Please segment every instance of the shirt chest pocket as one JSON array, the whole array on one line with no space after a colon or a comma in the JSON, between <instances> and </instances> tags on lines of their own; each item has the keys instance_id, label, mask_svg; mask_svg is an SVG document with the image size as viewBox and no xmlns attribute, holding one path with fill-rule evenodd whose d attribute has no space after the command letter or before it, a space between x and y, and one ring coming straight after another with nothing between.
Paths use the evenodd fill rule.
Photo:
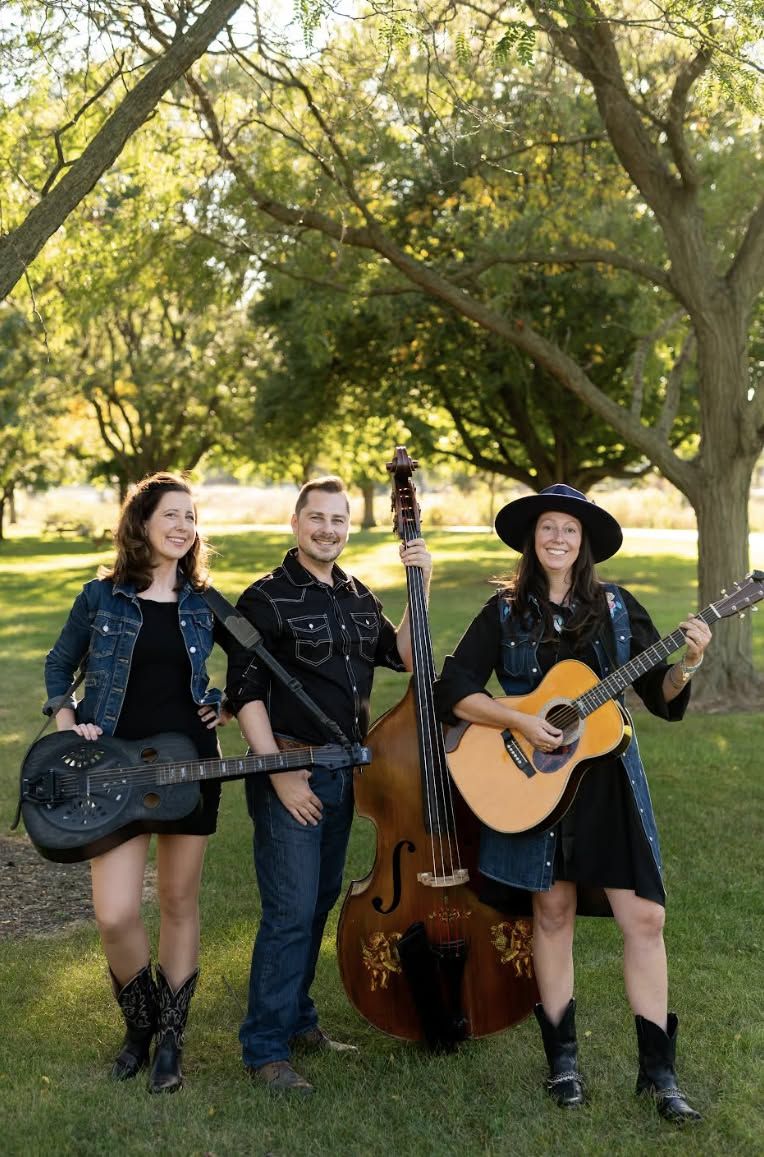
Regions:
<instances>
[{"instance_id":1,"label":"shirt chest pocket","mask_svg":"<svg viewBox=\"0 0 764 1157\"><path fill-rule=\"evenodd\" d=\"M93 659L107 658L113 655L115 651L124 626L122 620L103 611L98 611L95 616L91 628L91 644L90 649Z\"/></svg>"},{"instance_id":2,"label":"shirt chest pocket","mask_svg":"<svg viewBox=\"0 0 764 1157\"><path fill-rule=\"evenodd\" d=\"M295 640L295 652L298 659L309 665L318 666L330 659L332 652L332 638L327 614L297 616L287 620L289 628Z\"/></svg>"},{"instance_id":3,"label":"shirt chest pocket","mask_svg":"<svg viewBox=\"0 0 764 1157\"><path fill-rule=\"evenodd\" d=\"M536 661L534 645L532 639L503 639L501 649L502 667L507 674L513 676L536 676Z\"/></svg>"},{"instance_id":4,"label":"shirt chest pocket","mask_svg":"<svg viewBox=\"0 0 764 1157\"><path fill-rule=\"evenodd\" d=\"M379 636L379 622L376 616L370 613L360 612L351 612L351 616L358 638L360 654L369 661L373 662L376 654Z\"/></svg>"},{"instance_id":5,"label":"shirt chest pocket","mask_svg":"<svg viewBox=\"0 0 764 1157\"><path fill-rule=\"evenodd\" d=\"M188 645L195 647L201 646L205 657L209 654L212 648L213 620L212 613L206 610L197 610L195 611L183 611L180 617L180 626Z\"/></svg>"}]
</instances>

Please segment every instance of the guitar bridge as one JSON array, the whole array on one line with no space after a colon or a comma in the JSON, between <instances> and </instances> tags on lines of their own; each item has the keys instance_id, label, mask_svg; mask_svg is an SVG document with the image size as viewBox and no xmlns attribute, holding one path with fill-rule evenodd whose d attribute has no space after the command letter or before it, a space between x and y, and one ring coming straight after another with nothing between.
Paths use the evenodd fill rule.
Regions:
<instances>
[{"instance_id":1,"label":"guitar bridge","mask_svg":"<svg viewBox=\"0 0 764 1157\"><path fill-rule=\"evenodd\" d=\"M501 734L505 749L510 757L516 765L528 778L532 778L536 774L536 770L528 759L509 729L504 729Z\"/></svg>"},{"instance_id":2,"label":"guitar bridge","mask_svg":"<svg viewBox=\"0 0 764 1157\"><path fill-rule=\"evenodd\" d=\"M21 792L23 798L41 803L51 803L59 801L64 798L62 793L56 791L57 777L54 771L48 771L38 776L33 780L26 778L22 779Z\"/></svg>"}]
</instances>

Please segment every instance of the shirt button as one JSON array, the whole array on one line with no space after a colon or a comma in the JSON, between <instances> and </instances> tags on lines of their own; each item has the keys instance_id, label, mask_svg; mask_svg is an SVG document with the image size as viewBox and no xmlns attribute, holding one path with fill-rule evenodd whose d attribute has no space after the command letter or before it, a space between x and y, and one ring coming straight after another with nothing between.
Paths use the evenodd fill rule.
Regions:
<instances>
[{"instance_id":1,"label":"shirt button","mask_svg":"<svg viewBox=\"0 0 764 1157\"><path fill-rule=\"evenodd\" d=\"M103 632L105 633L108 632L109 629L108 624L104 624L103 628Z\"/></svg>"},{"instance_id":2,"label":"shirt button","mask_svg":"<svg viewBox=\"0 0 764 1157\"><path fill-rule=\"evenodd\" d=\"M189 649L190 653L192 654L196 652L196 648L195 646L191 646Z\"/></svg>"},{"instance_id":3,"label":"shirt button","mask_svg":"<svg viewBox=\"0 0 764 1157\"><path fill-rule=\"evenodd\" d=\"M535 667L532 668L532 673L537 673L537 668Z\"/></svg>"},{"instance_id":4,"label":"shirt button","mask_svg":"<svg viewBox=\"0 0 764 1157\"><path fill-rule=\"evenodd\" d=\"M182 619L180 623L181 627L185 627L186 625L186 621Z\"/></svg>"},{"instance_id":5,"label":"shirt button","mask_svg":"<svg viewBox=\"0 0 764 1157\"><path fill-rule=\"evenodd\" d=\"M342 632L343 631L346 631L347 627L343 624L341 627Z\"/></svg>"},{"instance_id":6,"label":"shirt button","mask_svg":"<svg viewBox=\"0 0 764 1157\"><path fill-rule=\"evenodd\" d=\"M547 861L546 864L546 866L551 866L551 861Z\"/></svg>"}]
</instances>

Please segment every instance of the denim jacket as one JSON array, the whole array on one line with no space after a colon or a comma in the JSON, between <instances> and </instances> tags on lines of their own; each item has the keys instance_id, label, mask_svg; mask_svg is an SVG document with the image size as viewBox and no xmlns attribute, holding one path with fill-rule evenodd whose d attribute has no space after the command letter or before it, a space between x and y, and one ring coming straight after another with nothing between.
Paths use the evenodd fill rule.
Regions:
<instances>
[{"instance_id":1,"label":"denim jacket","mask_svg":"<svg viewBox=\"0 0 764 1157\"><path fill-rule=\"evenodd\" d=\"M84 696L78 706L73 694L69 704L76 712L78 722L92 722L100 726L106 736L114 734L125 697L135 642L143 621L140 600L132 584L116 585L110 580L95 580L86 583L74 603L64 628L45 660L45 680L49 698L63 695L71 684L75 671L90 648L87 658ZM191 696L197 705L209 704L219 706L222 692L209 686L206 661L213 647L214 615L201 595L186 582L178 595L179 624L191 665Z\"/></svg>"},{"instance_id":2,"label":"denim jacket","mask_svg":"<svg viewBox=\"0 0 764 1157\"><path fill-rule=\"evenodd\" d=\"M532 891L547 891L552 885L557 831L555 827L509 836L482 826L481 833L479 866L482 873L501 882ZM539 630L537 622L518 621L508 600L498 602L501 633L499 679L506 695L526 695L538 685L542 677L537 660ZM615 643L614 664L619 667L631 659L632 630L629 615L619 587L608 583L605 587L610 611L613 636L607 647L601 634L593 643L601 678L614 669L609 653ZM646 839L662 879L663 872L657 828L646 777L635 733L620 760L627 773Z\"/></svg>"}]
</instances>

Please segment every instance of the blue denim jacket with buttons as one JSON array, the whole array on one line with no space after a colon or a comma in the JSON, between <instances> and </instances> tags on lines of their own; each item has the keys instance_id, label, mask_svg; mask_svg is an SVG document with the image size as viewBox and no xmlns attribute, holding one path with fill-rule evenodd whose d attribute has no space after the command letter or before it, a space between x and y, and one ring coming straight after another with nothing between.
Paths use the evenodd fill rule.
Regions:
<instances>
[{"instance_id":1,"label":"blue denim jacket with buttons","mask_svg":"<svg viewBox=\"0 0 764 1157\"><path fill-rule=\"evenodd\" d=\"M532 891L546 891L552 886L557 832L555 827L511 836L481 827L479 868L484 874L501 882ZM539 623L537 619L520 621L508 599L501 599L498 604L501 634L501 660L497 675L505 693L512 696L528 694L541 682L542 675L538 667ZM650 794L636 736L633 733L630 744L620 758L628 777L646 839L662 879L662 866L658 835ZM631 659L631 623L620 589L612 584L604 584L611 616L616 665L620 667ZM592 641L601 677L607 676L613 666L601 634Z\"/></svg>"},{"instance_id":2,"label":"blue denim jacket with buttons","mask_svg":"<svg viewBox=\"0 0 764 1157\"><path fill-rule=\"evenodd\" d=\"M61 696L66 692L83 657L87 654L84 696L78 705L73 695L69 705L76 710L77 722L95 722L107 736L114 734L125 696L136 639L143 622L140 600L132 584L115 584L110 580L95 579L85 584L73 605L65 626L45 660L45 683L49 697ZM204 598L187 581L178 593L179 625L189 658L191 671L190 688L193 701L198 705L219 706L223 694L217 688L210 688L206 664L213 645L214 617Z\"/></svg>"}]
</instances>

